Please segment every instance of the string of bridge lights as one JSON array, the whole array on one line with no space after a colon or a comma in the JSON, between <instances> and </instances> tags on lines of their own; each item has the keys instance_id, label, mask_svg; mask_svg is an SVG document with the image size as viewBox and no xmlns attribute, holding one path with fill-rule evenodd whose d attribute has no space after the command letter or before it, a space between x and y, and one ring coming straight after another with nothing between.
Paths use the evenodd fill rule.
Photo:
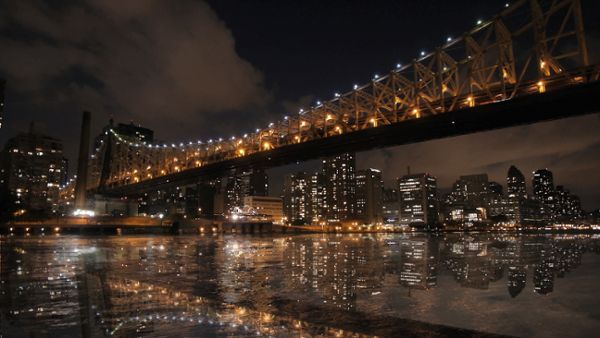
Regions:
<instances>
[{"instance_id":1,"label":"string of bridge lights","mask_svg":"<svg viewBox=\"0 0 600 338\"><path fill-rule=\"evenodd\" d=\"M161 144L152 144L144 142L133 142L124 138L113 129L109 129L110 133L117 138L118 141L132 147L144 147L150 149L185 149L191 147L204 145L204 144L212 145L218 142L223 142L223 138L214 139L210 139L205 143L203 141L199 140L195 142L191 141L187 143L181 142L179 144L171 143L170 145L165 143ZM421 61L430 57L434 53L421 50L416 61ZM475 29L480 29L486 27L490 24L490 21L485 21L482 19L477 19ZM392 71L398 73L407 69L412 65L404 65L401 63L397 63ZM448 36L445 40L443 47L448 47L457 42L461 39L455 39L451 36ZM387 78L390 75L381 76L378 74L374 74L371 82L379 82ZM334 92L334 98L329 102L333 102L344 96L351 94L351 92L341 94L338 92ZM366 88L369 84L362 85L354 84L352 87L354 91ZM316 100L316 106L310 108L312 109L321 107L323 104L320 100ZM307 111L300 107L299 111L299 115L304 115ZM283 118L284 122L289 120L289 116L284 116ZM230 141L236 141L236 136L231 136ZM273 121L267 125L270 128L274 126ZM510 3L505 3L504 7L506 8L510 7ZM247 132L242 138L247 139L249 135ZM261 130L258 128L254 131L258 134ZM97 153L100 149L96 149Z\"/></svg>"}]
</instances>

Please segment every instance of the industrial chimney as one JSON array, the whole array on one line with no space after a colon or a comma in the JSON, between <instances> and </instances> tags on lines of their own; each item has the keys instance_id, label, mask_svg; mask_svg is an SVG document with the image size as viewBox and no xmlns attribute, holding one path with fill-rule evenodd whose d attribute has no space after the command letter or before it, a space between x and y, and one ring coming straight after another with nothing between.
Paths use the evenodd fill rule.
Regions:
<instances>
[{"instance_id":1,"label":"industrial chimney","mask_svg":"<svg viewBox=\"0 0 600 338\"><path fill-rule=\"evenodd\" d=\"M86 199L87 177L89 150L90 128L90 112L84 110L83 114L80 141L79 155L78 159L77 174L77 179L75 189L75 209L86 209Z\"/></svg>"}]
</instances>

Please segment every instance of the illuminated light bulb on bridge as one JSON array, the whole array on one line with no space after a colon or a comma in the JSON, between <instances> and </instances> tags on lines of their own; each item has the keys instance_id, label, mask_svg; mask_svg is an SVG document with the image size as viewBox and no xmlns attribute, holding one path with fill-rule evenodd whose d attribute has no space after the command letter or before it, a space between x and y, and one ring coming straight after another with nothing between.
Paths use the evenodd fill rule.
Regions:
<instances>
[{"instance_id":1,"label":"illuminated light bulb on bridge","mask_svg":"<svg viewBox=\"0 0 600 338\"><path fill-rule=\"evenodd\" d=\"M317 101L316 103L318 107L319 106L322 104L321 101Z\"/></svg>"},{"instance_id":2,"label":"illuminated light bulb on bridge","mask_svg":"<svg viewBox=\"0 0 600 338\"><path fill-rule=\"evenodd\" d=\"M507 3L505 4L505 8L507 8L511 5L508 3Z\"/></svg>"},{"instance_id":3,"label":"illuminated light bulb on bridge","mask_svg":"<svg viewBox=\"0 0 600 338\"><path fill-rule=\"evenodd\" d=\"M306 126L306 122L305 121L301 121L300 123L300 127L302 127Z\"/></svg>"},{"instance_id":4,"label":"illuminated light bulb on bridge","mask_svg":"<svg viewBox=\"0 0 600 338\"><path fill-rule=\"evenodd\" d=\"M248 134L246 133L242 136L245 138L249 137L248 136Z\"/></svg>"},{"instance_id":5,"label":"illuminated light bulb on bridge","mask_svg":"<svg viewBox=\"0 0 600 338\"><path fill-rule=\"evenodd\" d=\"M540 81L537 82L538 89L539 93L544 93L546 91L545 82L540 80Z\"/></svg>"},{"instance_id":6,"label":"illuminated light bulb on bridge","mask_svg":"<svg viewBox=\"0 0 600 338\"><path fill-rule=\"evenodd\" d=\"M271 143L267 141L265 141L265 143L264 141L262 145L263 149L264 150L270 150L272 147Z\"/></svg>"},{"instance_id":7,"label":"illuminated light bulb on bridge","mask_svg":"<svg viewBox=\"0 0 600 338\"><path fill-rule=\"evenodd\" d=\"M354 90L358 89L359 86L356 84L354 84L353 87Z\"/></svg>"},{"instance_id":8,"label":"illuminated light bulb on bridge","mask_svg":"<svg viewBox=\"0 0 600 338\"><path fill-rule=\"evenodd\" d=\"M238 149L238 155L240 156L244 156L246 153L245 149Z\"/></svg>"},{"instance_id":9,"label":"illuminated light bulb on bridge","mask_svg":"<svg viewBox=\"0 0 600 338\"><path fill-rule=\"evenodd\" d=\"M199 161L195 161L195 163L196 167L200 167L201 166L201 162Z\"/></svg>"},{"instance_id":10,"label":"illuminated light bulb on bridge","mask_svg":"<svg viewBox=\"0 0 600 338\"><path fill-rule=\"evenodd\" d=\"M452 41L452 37L447 37L446 41L449 42L451 42Z\"/></svg>"},{"instance_id":11,"label":"illuminated light bulb on bridge","mask_svg":"<svg viewBox=\"0 0 600 338\"><path fill-rule=\"evenodd\" d=\"M480 19L478 19L476 23L478 25L480 25L484 22Z\"/></svg>"},{"instance_id":12,"label":"illuminated light bulb on bridge","mask_svg":"<svg viewBox=\"0 0 600 338\"><path fill-rule=\"evenodd\" d=\"M182 143L181 142L179 146L182 147L185 145Z\"/></svg>"},{"instance_id":13,"label":"illuminated light bulb on bridge","mask_svg":"<svg viewBox=\"0 0 600 338\"><path fill-rule=\"evenodd\" d=\"M327 114L325 120L328 121L333 119L333 116L331 114Z\"/></svg>"},{"instance_id":14,"label":"illuminated light bulb on bridge","mask_svg":"<svg viewBox=\"0 0 600 338\"><path fill-rule=\"evenodd\" d=\"M296 135L294 138L294 139L298 144L300 141L301 140L299 135Z\"/></svg>"},{"instance_id":15,"label":"illuminated light bulb on bridge","mask_svg":"<svg viewBox=\"0 0 600 338\"><path fill-rule=\"evenodd\" d=\"M335 94L334 92L334 97L340 97L340 95L337 91Z\"/></svg>"},{"instance_id":16,"label":"illuminated light bulb on bridge","mask_svg":"<svg viewBox=\"0 0 600 338\"><path fill-rule=\"evenodd\" d=\"M219 142L222 142L224 140L221 138L219 138Z\"/></svg>"},{"instance_id":17,"label":"illuminated light bulb on bridge","mask_svg":"<svg viewBox=\"0 0 600 338\"><path fill-rule=\"evenodd\" d=\"M375 80L379 78L379 75L377 74L375 74L374 77Z\"/></svg>"},{"instance_id":18,"label":"illuminated light bulb on bridge","mask_svg":"<svg viewBox=\"0 0 600 338\"><path fill-rule=\"evenodd\" d=\"M177 146L174 144L170 145L174 148Z\"/></svg>"},{"instance_id":19,"label":"illuminated light bulb on bridge","mask_svg":"<svg viewBox=\"0 0 600 338\"><path fill-rule=\"evenodd\" d=\"M377 126L377 120L375 118L371 118L369 121L372 125L373 123L373 126Z\"/></svg>"},{"instance_id":20,"label":"illuminated light bulb on bridge","mask_svg":"<svg viewBox=\"0 0 600 338\"><path fill-rule=\"evenodd\" d=\"M212 143L214 141L211 139L209 139L208 143Z\"/></svg>"},{"instance_id":21,"label":"illuminated light bulb on bridge","mask_svg":"<svg viewBox=\"0 0 600 338\"><path fill-rule=\"evenodd\" d=\"M469 107L474 107L475 105L475 101L472 95L471 95L467 97L467 103Z\"/></svg>"},{"instance_id":22,"label":"illuminated light bulb on bridge","mask_svg":"<svg viewBox=\"0 0 600 338\"><path fill-rule=\"evenodd\" d=\"M421 56L425 56L426 52L425 51L421 51L420 54Z\"/></svg>"},{"instance_id":23,"label":"illuminated light bulb on bridge","mask_svg":"<svg viewBox=\"0 0 600 338\"><path fill-rule=\"evenodd\" d=\"M288 120L288 116L284 116L284 120L288 121L286 120Z\"/></svg>"},{"instance_id":24,"label":"illuminated light bulb on bridge","mask_svg":"<svg viewBox=\"0 0 600 338\"><path fill-rule=\"evenodd\" d=\"M397 63L396 66L397 70L398 69L402 67L402 64L401 63Z\"/></svg>"},{"instance_id":25,"label":"illuminated light bulb on bridge","mask_svg":"<svg viewBox=\"0 0 600 338\"><path fill-rule=\"evenodd\" d=\"M414 108L412 111L412 113L415 117L416 115L416 118L420 118L420 113L418 108Z\"/></svg>"},{"instance_id":26,"label":"illuminated light bulb on bridge","mask_svg":"<svg viewBox=\"0 0 600 338\"><path fill-rule=\"evenodd\" d=\"M340 135L342 132L342 128L340 126L336 126L335 129L335 131L339 133Z\"/></svg>"}]
</instances>

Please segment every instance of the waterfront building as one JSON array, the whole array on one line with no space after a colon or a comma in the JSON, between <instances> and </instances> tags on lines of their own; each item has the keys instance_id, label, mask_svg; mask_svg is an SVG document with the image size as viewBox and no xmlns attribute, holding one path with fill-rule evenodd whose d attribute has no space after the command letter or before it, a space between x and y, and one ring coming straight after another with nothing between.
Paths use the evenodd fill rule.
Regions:
<instances>
[{"instance_id":1,"label":"waterfront building","mask_svg":"<svg viewBox=\"0 0 600 338\"><path fill-rule=\"evenodd\" d=\"M307 224L311 223L312 219L311 180L312 176L304 172L298 172L286 176L284 180L284 192L283 196L284 206L284 213L287 221L293 224Z\"/></svg>"},{"instance_id":2,"label":"waterfront building","mask_svg":"<svg viewBox=\"0 0 600 338\"><path fill-rule=\"evenodd\" d=\"M13 202L11 208L15 209L18 214L48 215L58 211L59 195L59 187L67 182L68 161L63 154L63 145L61 140L40 133L34 130L32 125L28 133L21 133L7 141L0 156L0 190L2 195L0 199Z\"/></svg>"},{"instance_id":3,"label":"waterfront building","mask_svg":"<svg viewBox=\"0 0 600 338\"><path fill-rule=\"evenodd\" d=\"M427 229L432 229L436 227L439 221L437 194L437 182L435 177L425 173L420 174L406 175L398 180L398 185L400 208L400 225L419 227Z\"/></svg>"},{"instance_id":4,"label":"waterfront building","mask_svg":"<svg viewBox=\"0 0 600 338\"><path fill-rule=\"evenodd\" d=\"M345 153L340 155L328 158L323 161L322 173L324 178L324 198L323 203L325 218L330 221L341 221L354 218L356 211L356 202L355 155L352 153Z\"/></svg>"},{"instance_id":5,"label":"waterfront building","mask_svg":"<svg viewBox=\"0 0 600 338\"><path fill-rule=\"evenodd\" d=\"M224 201L224 205L225 211L229 211L236 207L240 207L243 206L245 196L268 196L268 177L264 169L252 169L241 172L233 171L227 178L227 182L225 186Z\"/></svg>"},{"instance_id":6,"label":"waterfront building","mask_svg":"<svg viewBox=\"0 0 600 338\"><path fill-rule=\"evenodd\" d=\"M260 215L264 215L270 217L274 222L278 223L282 223L284 218L283 209L283 202L280 197L258 196L245 196L243 201L243 205L244 209L256 211L255 212Z\"/></svg>"},{"instance_id":7,"label":"waterfront building","mask_svg":"<svg viewBox=\"0 0 600 338\"><path fill-rule=\"evenodd\" d=\"M309 216L312 220L314 222L326 219L327 209L326 198L325 200L326 193L325 186L326 178L322 172L318 172L311 175L309 184L310 204L310 209Z\"/></svg>"},{"instance_id":8,"label":"waterfront building","mask_svg":"<svg viewBox=\"0 0 600 338\"><path fill-rule=\"evenodd\" d=\"M487 206L487 200L489 193L488 189L489 183L487 174L475 174L473 175L468 175L460 176L459 180L454 183L451 195L450 204L455 205L460 204L472 208L479 208Z\"/></svg>"},{"instance_id":9,"label":"waterfront building","mask_svg":"<svg viewBox=\"0 0 600 338\"><path fill-rule=\"evenodd\" d=\"M399 198L398 194L398 190L394 188L388 188L384 189L383 196L383 215L384 223L389 224L397 224L399 220L400 210Z\"/></svg>"},{"instance_id":10,"label":"waterfront building","mask_svg":"<svg viewBox=\"0 0 600 338\"><path fill-rule=\"evenodd\" d=\"M583 213L581 209L581 203L579 197L570 193L570 191L561 185L557 185L555 189L556 205L555 212L555 216L557 220L563 222L567 222L577 220L581 218Z\"/></svg>"},{"instance_id":11,"label":"waterfront building","mask_svg":"<svg viewBox=\"0 0 600 338\"><path fill-rule=\"evenodd\" d=\"M369 168L371 169L360 170L356 172L356 216L367 224L382 222L383 216L383 184L382 175L380 170Z\"/></svg>"},{"instance_id":12,"label":"waterfront building","mask_svg":"<svg viewBox=\"0 0 600 338\"><path fill-rule=\"evenodd\" d=\"M535 198L542 202L543 205L542 214L545 219L549 221L555 219L556 201L556 195L554 187L553 175L552 172L546 169L539 169L533 172L533 177L532 181L533 191Z\"/></svg>"}]
</instances>

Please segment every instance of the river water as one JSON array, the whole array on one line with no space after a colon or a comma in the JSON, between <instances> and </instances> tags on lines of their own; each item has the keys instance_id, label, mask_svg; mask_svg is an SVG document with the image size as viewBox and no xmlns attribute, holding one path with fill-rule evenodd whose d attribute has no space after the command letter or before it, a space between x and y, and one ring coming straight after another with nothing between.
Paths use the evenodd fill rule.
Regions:
<instances>
[{"instance_id":1,"label":"river water","mask_svg":"<svg viewBox=\"0 0 600 338\"><path fill-rule=\"evenodd\" d=\"M237 235L80 237L76 236L1 237L1 286L0 337L230 337L273 336L277 337L450 336L592 337L600 328L600 237L596 235L421 234L347 235L248 236Z\"/></svg>"}]
</instances>

